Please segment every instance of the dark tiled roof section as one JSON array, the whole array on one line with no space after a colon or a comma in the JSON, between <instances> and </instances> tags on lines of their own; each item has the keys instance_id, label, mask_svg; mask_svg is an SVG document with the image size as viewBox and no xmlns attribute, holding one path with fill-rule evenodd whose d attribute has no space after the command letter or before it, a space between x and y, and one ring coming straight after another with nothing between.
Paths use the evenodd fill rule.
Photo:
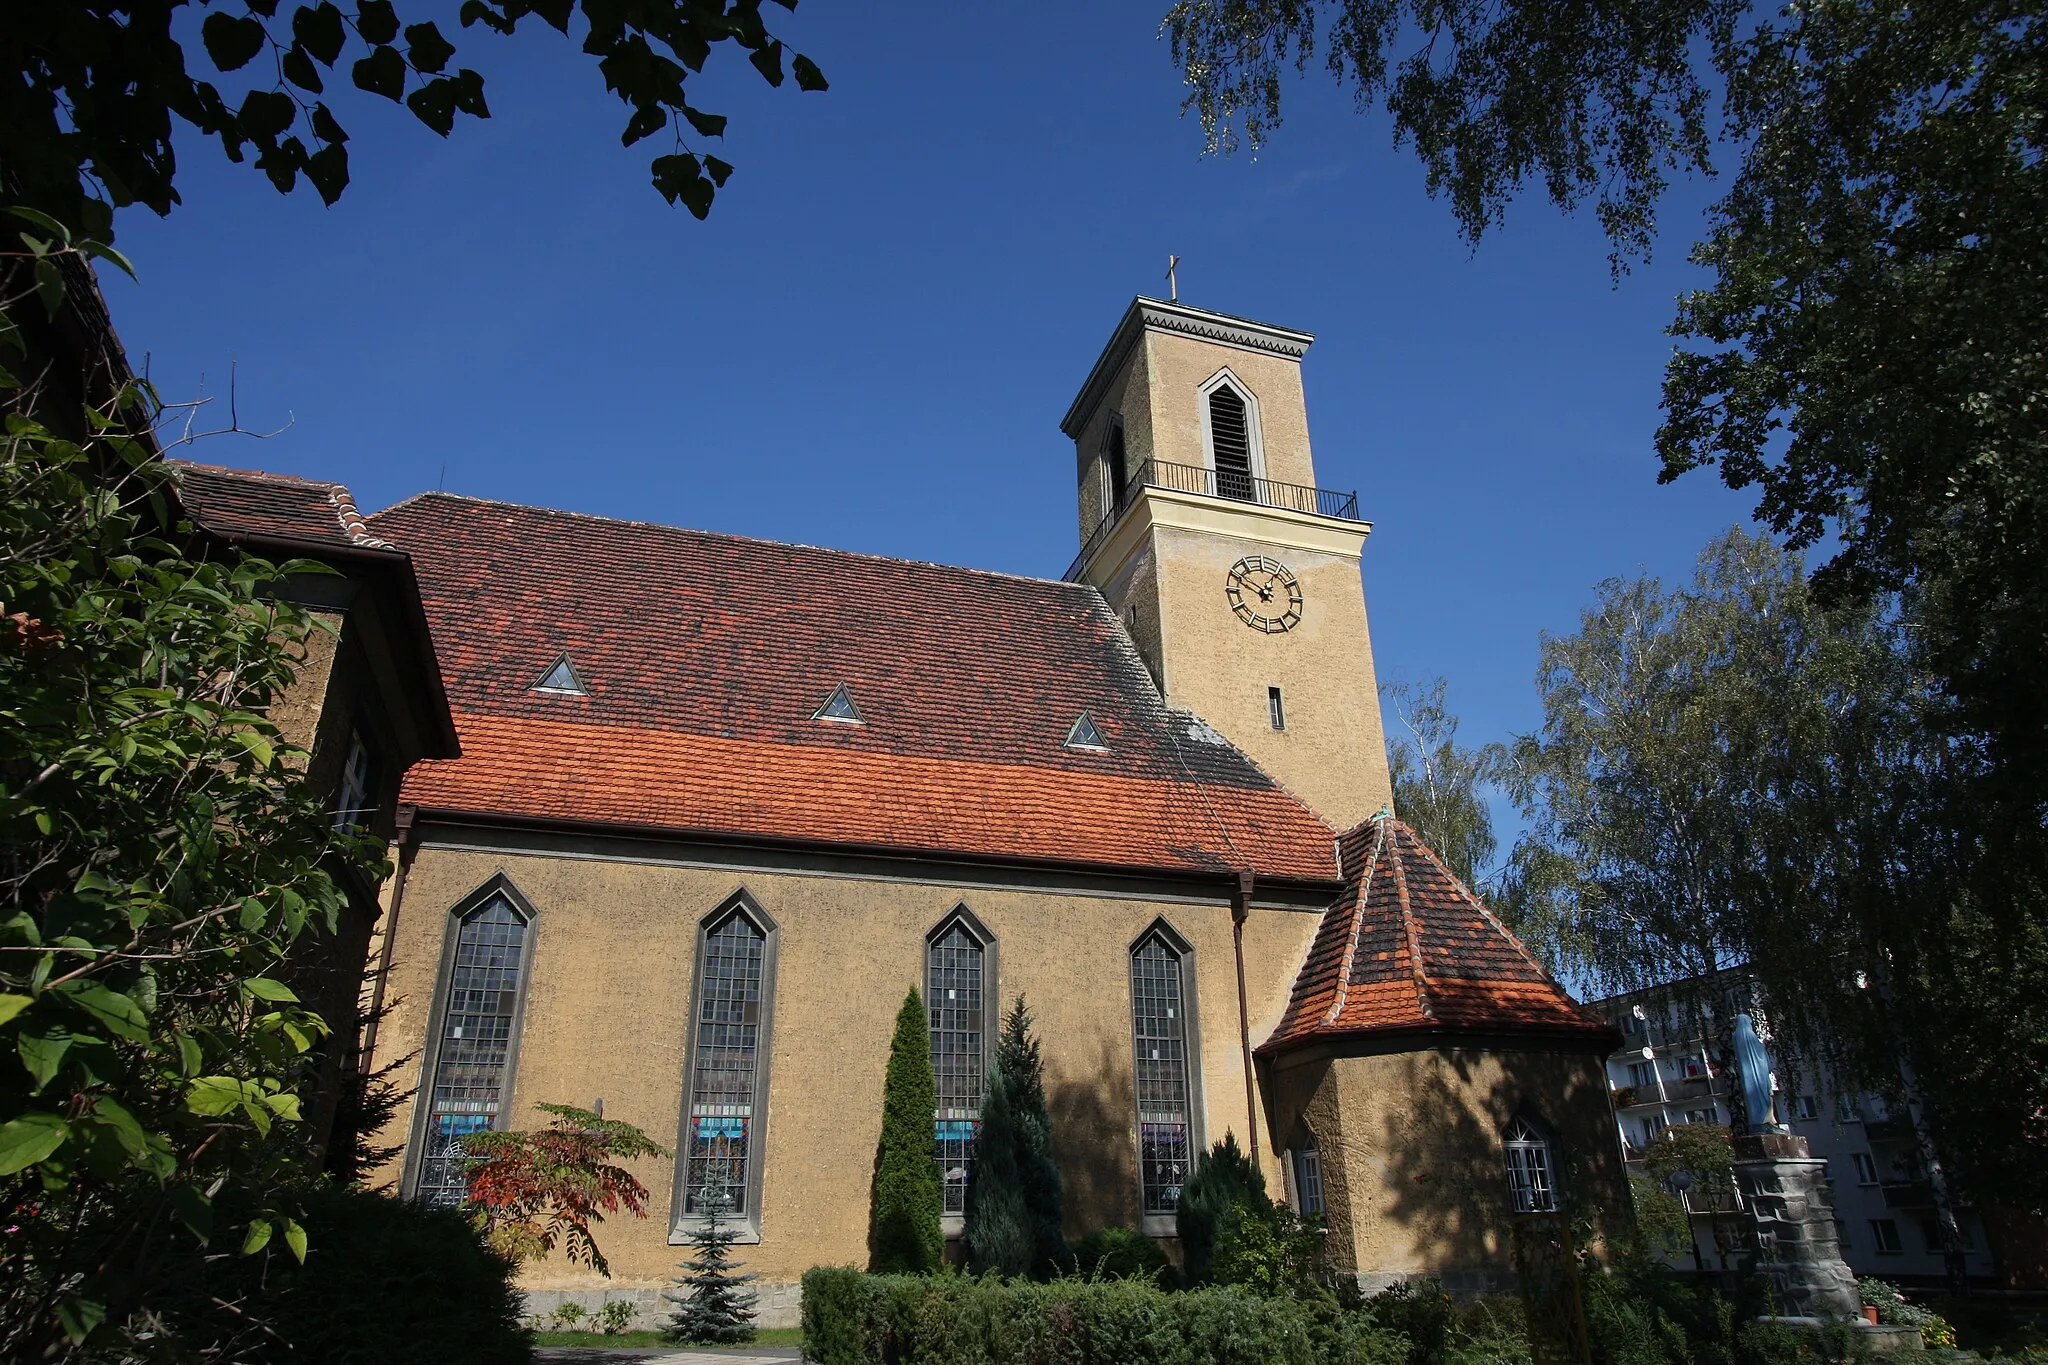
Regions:
<instances>
[{"instance_id":1,"label":"dark tiled roof section","mask_svg":"<svg viewBox=\"0 0 2048 1365\"><path fill-rule=\"evenodd\" d=\"M289 476L166 460L185 511L201 528L229 539L283 540L366 548L388 548L385 542L371 535L348 489L344 485Z\"/></svg>"},{"instance_id":2,"label":"dark tiled roof section","mask_svg":"<svg viewBox=\"0 0 2048 1365\"><path fill-rule=\"evenodd\" d=\"M525 816L1164 868L1254 868L1263 875L1336 880L1332 830L1237 750L1192 717L1168 711L1104 600L1093 588L429 493L374 516L370 526L413 557L463 738L464 760L416 769L405 798L430 807ZM532 686L566 653L589 695L536 694ZM811 719L836 684L845 683L865 725ZM1085 710L1109 745L1109 754L1069 750L1063 741ZM631 756L659 751L680 767L649 768ZM548 776L546 796L524 790L537 775Z\"/></svg>"},{"instance_id":3,"label":"dark tiled roof section","mask_svg":"<svg viewBox=\"0 0 2048 1365\"><path fill-rule=\"evenodd\" d=\"M1401 821L1385 815L1349 830L1339 840L1346 889L1325 914L1281 1023L1259 1049L1270 1053L1314 1041L1384 1032L1427 1030L1498 1034L1530 1033L1579 1035L1596 1044L1611 1032L1605 1021L1572 1000L1509 929Z\"/></svg>"}]
</instances>

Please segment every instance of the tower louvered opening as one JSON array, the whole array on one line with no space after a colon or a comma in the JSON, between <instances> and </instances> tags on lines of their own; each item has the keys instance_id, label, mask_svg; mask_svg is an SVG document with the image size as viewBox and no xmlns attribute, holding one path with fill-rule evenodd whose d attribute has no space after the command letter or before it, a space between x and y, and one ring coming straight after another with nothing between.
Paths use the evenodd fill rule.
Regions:
<instances>
[{"instance_id":1,"label":"tower louvered opening","mask_svg":"<svg viewBox=\"0 0 2048 1365\"><path fill-rule=\"evenodd\" d=\"M1249 418L1244 398L1226 382L1209 393L1209 410L1217 495L1245 501L1255 501L1250 446Z\"/></svg>"}]
</instances>

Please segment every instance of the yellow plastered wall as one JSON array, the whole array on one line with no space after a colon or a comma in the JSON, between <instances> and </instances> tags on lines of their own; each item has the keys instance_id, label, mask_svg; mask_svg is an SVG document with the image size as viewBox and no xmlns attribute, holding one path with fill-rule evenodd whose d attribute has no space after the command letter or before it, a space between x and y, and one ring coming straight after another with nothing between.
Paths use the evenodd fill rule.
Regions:
<instances>
[{"instance_id":1,"label":"yellow plastered wall","mask_svg":"<svg viewBox=\"0 0 2048 1365\"><path fill-rule=\"evenodd\" d=\"M1502 1132L1518 1116L1532 1119L1552 1140L1562 1196L1574 1212L1589 1215L1600 1238L1611 1241L1628 1226L1631 1207L1608 1101L1602 1058L1584 1054L1503 1048L1446 1046L1377 1055L1324 1058L1278 1070L1271 1083L1274 1129L1287 1141L1303 1129L1314 1134L1321 1154L1332 1257L1371 1288L1428 1274L1442 1276L1455 1288L1497 1288L1513 1270Z\"/></svg>"},{"instance_id":2,"label":"yellow plastered wall","mask_svg":"<svg viewBox=\"0 0 2048 1365\"><path fill-rule=\"evenodd\" d=\"M1314 487L1315 482L1300 361L1291 358L1242 349L1173 333L1149 331L1144 336L1145 376L1148 384L1149 454L1168 463L1199 467L1209 465L1203 434L1203 385L1226 367L1254 396L1264 455L1264 477L1280 482Z\"/></svg>"},{"instance_id":3,"label":"yellow plastered wall","mask_svg":"<svg viewBox=\"0 0 2048 1365\"><path fill-rule=\"evenodd\" d=\"M1341 831L1369 817L1393 799L1358 559L1174 527L1159 527L1152 532L1163 683L1169 705L1194 711ZM1248 626L1234 611L1225 589L1232 567L1244 556L1262 554L1282 564L1297 578L1303 598L1300 621L1287 631L1269 634ZM1270 721L1268 688L1281 686L1287 728L1275 731Z\"/></svg>"},{"instance_id":4,"label":"yellow plastered wall","mask_svg":"<svg viewBox=\"0 0 2048 1365\"><path fill-rule=\"evenodd\" d=\"M748 1268L770 1284L794 1282L811 1264L865 1264L869 1198L889 1037L906 989L922 983L926 932L963 902L996 937L996 989L1004 1003L1021 990L1035 1012L1066 1193L1067 1233L1139 1224L1128 948L1159 917L1193 946L1201 1141L1248 1129L1229 906L1057 893L437 848L429 840L414 860L398 923L378 1061L416 1052L422 1067L453 906L501 871L536 908L510 1118L515 1127L539 1126L538 1102L605 1103L606 1116L630 1121L668 1147L678 1142L698 922L743 888L779 926L759 1244L742 1249ZM1255 1042L1276 1022L1319 917L1314 912L1255 909L1245 929L1248 990ZM648 1219L614 1218L597 1231L620 1288L664 1283L681 1254L669 1244L674 1163L647 1160L635 1172L651 1191ZM527 1268L528 1289L594 1287L595 1278L558 1260ZM402 1142L413 1132L410 1106L377 1141ZM1280 1177L1270 1151L1263 1151L1270 1181Z\"/></svg>"}]
</instances>

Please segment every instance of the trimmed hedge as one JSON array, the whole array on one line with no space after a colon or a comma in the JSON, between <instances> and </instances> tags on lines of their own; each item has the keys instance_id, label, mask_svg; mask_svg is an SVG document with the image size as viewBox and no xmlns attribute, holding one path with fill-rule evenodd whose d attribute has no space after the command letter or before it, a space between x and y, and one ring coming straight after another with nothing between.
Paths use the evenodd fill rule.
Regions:
<instances>
[{"instance_id":1,"label":"trimmed hedge","mask_svg":"<svg viewBox=\"0 0 2048 1365\"><path fill-rule=\"evenodd\" d=\"M1375 1327L1370 1316L1282 1299L1262 1299L1227 1287L1176 1294L1133 1280L1097 1282L1068 1278L1040 1285L960 1276L868 1276L850 1268L820 1267L804 1275L802 1309L806 1359L822 1365L1164 1365L1400 1365L1408 1359L1407 1339Z\"/></svg>"}]
</instances>

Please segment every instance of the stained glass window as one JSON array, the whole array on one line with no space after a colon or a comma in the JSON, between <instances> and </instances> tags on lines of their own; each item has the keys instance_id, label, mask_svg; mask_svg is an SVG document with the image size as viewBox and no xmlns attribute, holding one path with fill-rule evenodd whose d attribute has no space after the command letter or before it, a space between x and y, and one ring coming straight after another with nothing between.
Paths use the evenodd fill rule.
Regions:
<instances>
[{"instance_id":1,"label":"stained glass window","mask_svg":"<svg viewBox=\"0 0 2048 1365\"><path fill-rule=\"evenodd\" d=\"M425 1150L417 1187L418 1198L432 1205L455 1206L467 1197L465 1166L458 1142L465 1134L492 1128L500 1115L525 955L528 924L503 894L497 894L461 920L430 1098Z\"/></svg>"},{"instance_id":2,"label":"stained glass window","mask_svg":"<svg viewBox=\"0 0 2048 1365\"><path fill-rule=\"evenodd\" d=\"M985 1072L983 981L984 948L965 925L956 920L944 932L927 943L927 996L932 1058L936 1084L935 1157L940 1169L943 1213L963 1215L974 1142L979 1123Z\"/></svg>"},{"instance_id":3,"label":"stained glass window","mask_svg":"<svg viewBox=\"0 0 2048 1365\"><path fill-rule=\"evenodd\" d=\"M735 911L704 935L700 967L693 1070L685 1142L685 1213L704 1212L707 1194L718 1192L728 1213L748 1214L748 1180L756 1130L762 983L766 941L764 932L742 912Z\"/></svg>"},{"instance_id":4,"label":"stained glass window","mask_svg":"<svg viewBox=\"0 0 2048 1365\"><path fill-rule=\"evenodd\" d=\"M1527 1121L1517 1118L1507 1129L1504 1140L1508 1180L1514 1212L1518 1213L1551 1212L1556 1206L1552 1159L1549 1142Z\"/></svg>"},{"instance_id":5,"label":"stained glass window","mask_svg":"<svg viewBox=\"0 0 2048 1365\"><path fill-rule=\"evenodd\" d=\"M1136 1056L1136 1084L1140 1137L1140 1170L1144 1214L1174 1213L1192 1158L1191 1098L1181 955L1156 931L1135 948L1130 961Z\"/></svg>"}]
</instances>

